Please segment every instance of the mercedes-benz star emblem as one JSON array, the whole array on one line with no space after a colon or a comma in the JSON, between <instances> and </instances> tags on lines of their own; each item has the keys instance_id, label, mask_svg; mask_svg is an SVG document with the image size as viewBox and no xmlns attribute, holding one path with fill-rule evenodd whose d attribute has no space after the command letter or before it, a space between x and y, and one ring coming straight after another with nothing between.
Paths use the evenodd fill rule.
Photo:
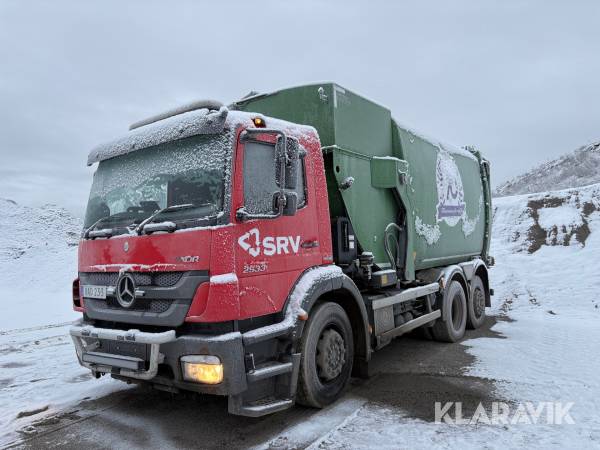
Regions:
<instances>
[{"instance_id":1,"label":"mercedes-benz star emblem","mask_svg":"<svg viewBox=\"0 0 600 450\"><path fill-rule=\"evenodd\" d=\"M129 274L123 274L117 282L116 297L119 304L124 308L130 308L133 304L135 300L135 282L133 276Z\"/></svg>"}]
</instances>

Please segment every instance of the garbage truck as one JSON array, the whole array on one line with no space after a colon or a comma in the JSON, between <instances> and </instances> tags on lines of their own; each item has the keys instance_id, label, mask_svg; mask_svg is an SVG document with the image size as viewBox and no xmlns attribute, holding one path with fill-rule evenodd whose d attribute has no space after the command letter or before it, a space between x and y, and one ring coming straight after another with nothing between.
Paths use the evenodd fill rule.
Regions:
<instances>
[{"instance_id":1,"label":"garbage truck","mask_svg":"<svg viewBox=\"0 0 600 450\"><path fill-rule=\"evenodd\" d=\"M474 148L457 148L420 134L392 118L390 110L333 82L289 88L266 94L253 93L227 106L215 101L198 101L135 123L124 136L91 150L86 164L96 166L78 252L78 277L73 283L73 308L83 316L70 330L79 362L97 377L104 375L174 393L184 391L227 396L229 413L247 416L262 416L300 404L321 408L340 398L351 377L368 377L371 355L401 335L413 332L439 342L461 341L467 329L482 327L492 291L488 276L491 223L490 166Z\"/></svg>"}]
</instances>

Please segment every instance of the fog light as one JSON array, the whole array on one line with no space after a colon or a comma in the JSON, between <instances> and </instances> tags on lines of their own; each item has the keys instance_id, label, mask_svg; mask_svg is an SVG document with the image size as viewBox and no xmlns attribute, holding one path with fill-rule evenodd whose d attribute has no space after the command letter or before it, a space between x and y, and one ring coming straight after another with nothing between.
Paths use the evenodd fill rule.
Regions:
<instances>
[{"instance_id":1,"label":"fog light","mask_svg":"<svg viewBox=\"0 0 600 450\"><path fill-rule=\"evenodd\" d=\"M223 378L223 365L218 357L209 355L189 355L181 358L183 376L185 380L207 384L218 384L222 382Z\"/></svg>"}]
</instances>

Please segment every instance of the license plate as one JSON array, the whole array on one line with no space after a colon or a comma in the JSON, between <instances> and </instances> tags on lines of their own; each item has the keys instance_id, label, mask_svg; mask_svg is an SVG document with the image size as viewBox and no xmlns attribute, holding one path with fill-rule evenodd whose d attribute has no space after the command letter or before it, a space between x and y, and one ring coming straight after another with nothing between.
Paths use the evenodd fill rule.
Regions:
<instances>
[{"instance_id":1,"label":"license plate","mask_svg":"<svg viewBox=\"0 0 600 450\"><path fill-rule=\"evenodd\" d=\"M107 286L91 285L83 285L83 297L86 298L102 299L106 299L107 295Z\"/></svg>"},{"instance_id":2,"label":"license plate","mask_svg":"<svg viewBox=\"0 0 600 450\"><path fill-rule=\"evenodd\" d=\"M148 345L130 342L106 340L101 340L99 351L103 351L107 353L140 358L146 360L149 358Z\"/></svg>"}]
</instances>

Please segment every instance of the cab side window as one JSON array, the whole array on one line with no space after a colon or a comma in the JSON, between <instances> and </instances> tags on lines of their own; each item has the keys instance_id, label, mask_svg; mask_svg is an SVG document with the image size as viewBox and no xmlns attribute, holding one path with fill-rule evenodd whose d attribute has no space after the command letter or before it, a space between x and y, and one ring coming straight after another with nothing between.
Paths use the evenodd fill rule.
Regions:
<instances>
[{"instance_id":1,"label":"cab side window","mask_svg":"<svg viewBox=\"0 0 600 450\"><path fill-rule=\"evenodd\" d=\"M273 214L273 196L280 188L277 174L275 146L267 143L251 142L246 142L244 150L244 191L245 209L250 214Z\"/></svg>"},{"instance_id":2,"label":"cab side window","mask_svg":"<svg viewBox=\"0 0 600 450\"><path fill-rule=\"evenodd\" d=\"M295 191L298 196L298 210L306 205L306 191L305 168L305 159L306 158L302 157L298 159L297 163L298 167L298 171L297 169L298 177L297 186Z\"/></svg>"}]
</instances>

